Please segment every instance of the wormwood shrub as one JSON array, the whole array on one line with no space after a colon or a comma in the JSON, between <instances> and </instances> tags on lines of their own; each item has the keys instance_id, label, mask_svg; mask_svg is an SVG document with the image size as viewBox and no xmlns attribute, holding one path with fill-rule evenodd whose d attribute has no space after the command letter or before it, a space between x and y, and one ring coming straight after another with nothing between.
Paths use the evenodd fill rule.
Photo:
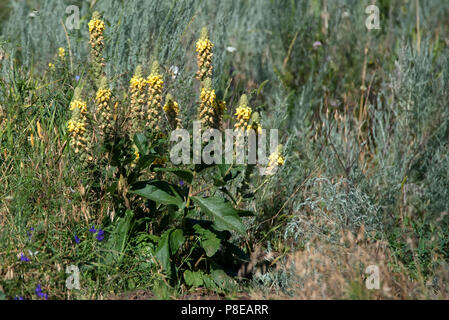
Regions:
<instances>
[{"instance_id":1,"label":"wormwood shrub","mask_svg":"<svg viewBox=\"0 0 449 320\"><path fill-rule=\"evenodd\" d=\"M89 25L91 53L90 64L90 77L82 80L80 86L76 88L70 107L72 114L67 124L71 150L90 174L85 182L88 195L94 203L97 221L109 226L112 231L106 242L106 255L103 260L107 265L121 263L128 245L138 243L140 247L150 251L153 269L172 285L184 283L189 287L203 286L213 289L225 289L231 287L234 280L228 275L234 275L239 263L245 259L245 253L232 241L231 237L244 241L247 235L246 228L242 221L242 217L253 215L250 211L239 209L251 196L252 187L249 182L254 165L217 164L170 167L167 161L169 154L169 131L183 127L175 92L168 92L164 87L164 76L157 61L153 61L149 76L145 76L142 66L137 67L127 90L111 90L110 81L105 75L106 62L103 55L105 24L98 13L94 13ZM212 42L208 39L207 30L203 29L196 45L198 71L195 78L201 83L198 105L198 118L204 128L221 129L226 102L218 96L212 86ZM247 97L243 96L236 114L237 118L236 129L261 129L257 114L248 106ZM269 161L283 164L283 158L278 155L271 155ZM111 213L105 217L104 212Z\"/></svg>"}]
</instances>

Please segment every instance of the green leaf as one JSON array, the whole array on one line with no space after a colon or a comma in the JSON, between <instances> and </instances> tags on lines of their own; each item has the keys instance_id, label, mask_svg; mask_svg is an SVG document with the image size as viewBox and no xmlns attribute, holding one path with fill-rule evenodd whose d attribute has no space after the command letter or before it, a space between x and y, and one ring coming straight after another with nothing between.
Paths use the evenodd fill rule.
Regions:
<instances>
[{"instance_id":1,"label":"green leaf","mask_svg":"<svg viewBox=\"0 0 449 320\"><path fill-rule=\"evenodd\" d=\"M262 83L259 87L257 91L257 96L259 96L263 88L269 81L270 80L266 80L262 82Z\"/></svg>"},{"instance_id":2,"label":"green leaf","mask_svg":"<svg viewBox=\"0 0 449 320\"><path fill-rule=\"evenodd\" d=\"M184 273L184 279L187 285L195 287L199 287L199 286L203 285L203 272L199 271L198 272L194 272L189 270L186 270Z\"/></svg>"},{"instance_id":3,"label":"green leaf","mask_svg":"<svg viewBox=\"0 0 449 320\"><path fill-rule=\"evenodd\" d=\"M184 170L173 168L155 168L154 171L157 172L168 172L172 173L176 175L188 183L192 183L193 177L193 173L189 170Z\"/></svg>"},{"instance_id":4,"label":"green leaf","mask_svg":"<svg viewBox=\"0 0 449 320\"><path fill-rule=\"evenodd\" d=\"M159 262L161 263L163 270L169 273L171 269L170 252L170 245L169 243L170 233L173 229L169 229L162 235L159 241L157 249L155 255Z\"/></svg>"},{"instance_id":5,"label":"green leaf","mask_svg":"<svg viewBox=\"0 0 449 320\"><path fill-rule=\"evenodd\" d=\"M175 205L179 207L183 207L183 201L181 197L176 193L175 188L168 183L164 181L152 181L150 182L138 182L134 184L129 192L135 194L139 195L143 197L165 205Z\"/></svg>"},{"instance_id":6,"label":"green leaf","mask_svg":"<svg viewBox=\"0 0 449 320\"><path fill-rule=\"evenodd\" d=\"M221 240L218 238L216 234L211 231L204 228L201 225L197 224L193 226L193 230L194 229L196 234L200 236L201 240L201 245L205 251L208 257L212 257L219 249L221 244Z\"/></svg>"},{"instance_id":7,"label":"green leaf","mask_svg":"<svg viewBox=\"0 0 449 320\"><path fill-rule=\"evenodd\" d=\"M227 287L228 285L232 283L232 278L229 277L223 270L217 269L215 270L213 270L211 274L211 277L217 285L218 287L223 288Z\"/></svg>"},{"instance_id":8,"label":"green leaf","mask_svg":"<svg viewBox=\"0 0 449 320\"><path fill-rule=\"evenodd\" d=\"M192 197L192 199L196 204L200 206L201 210L210 216L214 221L215 226L219 231L228 230L232 230L237 232L241 234L241 235L245 235L246 229L239 216L237 210L233 208L232 204L229 202L224 202L224 199L217 197L210 197L206 198L196 197Z\"/></svg>"},{"instance_id":9,"label":"green leaf","mask_svg":"<svg viewBox=\"0 0 449 320\"><path fill-rule=\"evenodd\" d=\"M128 237L128 234L131 227L131 223L134 215L131 210L127 210L125 216L126 217L119 218L117 222L116 226L114 230L110 236L107 243L107 248L110 250L106 258L107 264L113 263L112 259L115 258L119 261L116 262L120 263L123 257L123 253L125 249Z\"/></svg>"},{"instance_id":10,"label":"green leaf","mask_svg":"<svg viewBox=\"0 0 449 320\"><path fill-rule=\"evenodd\" d=\"M141 155L146 155L148 152L148 144L147 139L144 135L140 133L136 133L133 140L138 150Z\"/></svg>"},{"instance_id":11,"label":"green leaf","mask_svg":"<svg viewBox=\"0 0 449 320\"><path fill-rule=\"evenodd\" d=\"M171 255L174 255L184 243L185 242L185 238L183 234L183 230L181 229L176 229L171 232L170 233L169 243L170 245L170 251Z\"/></svg>"}]
</instances>

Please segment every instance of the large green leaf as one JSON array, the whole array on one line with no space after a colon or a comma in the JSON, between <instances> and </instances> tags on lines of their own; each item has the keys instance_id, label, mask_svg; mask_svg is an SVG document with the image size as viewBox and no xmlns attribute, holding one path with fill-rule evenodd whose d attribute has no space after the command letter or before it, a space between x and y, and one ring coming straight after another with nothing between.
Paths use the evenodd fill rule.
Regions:
<instances>
[{"instance_id":1,"label":"large green leaf","mask_svg":"<svg viewBox=\"0 0 449 320\"><path fill-rule=\"evenodd\" d=\"M184 243L185 242L185 238L183 234L183 230L181 229L176 229L171 232L170 233L169 244L170 242L170 251L171 255L174 255Z\"/></svg>"},{"instance_id":2,"label":"large green leaf","mask_svg":"<svg viewBox=\"0 0 449 320\"><path fill-rule=\"evenodd\" d=\"M188 183L192 183L193 177L193 173L189 170L183 170L175 168L155 168L154 171L157 172L168 172L172 173L176 175Z\"/></svg>"},{"instance_id":3,"label":"large green leaf","mask_svg":"<svg viewBox=\"0 0 449 320\"><path fill-rule=\"evenodd\" d=\"M203 283L203 272L201 271L194 272L189 270L186 270L184 273L184 277L186 284L190 286L197 287L201 286Z\"/></svg>"},{"instance_id":4,"label":"large green leaf","mask_svg":"<svg viewBox=\"0 0 449 320\"><path fill-rule=\"evenodd\" d=\"M221 242L220 238L218 238L216 234L209 230L204 228L201 225L197 224L193 226L193 230L194 229L196 234L200 236L201 240L201 245L205 251L208 257L212 257L218 250L220 248Z\"/></svg>"},{"instance_id":5,"label":"large green leaf","mask_svg":"<svg viewBox=\"0 0 449 320\"><path fill-rule=\"evenodd\" d=\"M159 241L157 249L155 255L158 260L161 264L164 271L169 272L170 272L171 268L170 267L171 262L170 259L170 247L169 240L172 229L169 229L162 235Z\"/></svg>"},{"instance_id":6,"label":"large green leaf","mask_svg":"<svg viewBox=\"0 0 449 320\"><path fill-rule=\"evenodd\" d=\"M154 181L150 182L138 182L134 184L129 192L139 195L143 197L165 205L175 205L179 207L183 207L183 201L181 197L177 193L173 187L168 183L164 181Z\"/></svg>"},{"instance_id":7,"label":"large green leaf","mask_svg":"<svg viewBox=\"0 0 449 320\"><path fill-rule=\"evenodd\" d=\"M162 265L164 272L165 270L169 276L172 270L171 261L171 257L177 252L184 242L185 240L182 229L169 229L162 235L159 241L158 246L155 253L156 257Z\"/></svg>"},{"instance_id":8,"label":"large green leaf","mask_svg":"<svg viewBox=\"0 0 449 320\"><path fill-rule=\"evenodd\" d=\"M214 221L215 226L217 230L221 231L228 230L232 230L237 232L241 234L241 235L245 235L246 229L241 219L238 214L238 211L234 208L230 202L224 202L224 199L217 197L210 197L206 198L196 197L192 197L192 199L196 204L200 206L201 210L210 216Z\"/></svg>"},{"instance_id":9,"label":"large green leaf","mask_svg":"<svg viewBox=\"0 0 449 320\"><path fill-rule=\"evenodd\" d=\"M146 155L148 151L148 143L147 139L144 135L140 133L136 133L133 140L138 150L141 155Z\"/></svg>"}]
</instances>

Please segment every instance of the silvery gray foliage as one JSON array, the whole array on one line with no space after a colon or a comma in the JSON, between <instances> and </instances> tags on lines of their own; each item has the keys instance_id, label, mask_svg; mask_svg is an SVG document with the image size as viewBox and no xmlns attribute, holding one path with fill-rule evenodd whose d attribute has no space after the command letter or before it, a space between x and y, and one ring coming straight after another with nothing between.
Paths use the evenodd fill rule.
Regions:
<instances>
[{"instance_id":1,"label":"silvery gray foliage","mask_svg":"<svg viewBox=\"0 0 449 320\"><path fill-rule=\"evenodd\" d=\"M372 203L368 196L355 187L348 181L343 179L338 181L333 182L325 178L316 178L308 180L305 187L307 198L300 202L296 202L293 209L293 216L288 222L284 234L285 239L292 238L296 241L304 242L315 238L319 238L323 240L338 241L340 238L342 230L349 230L355 232L363 225L367 232L382 232L383 227L382 222L381 213L378 207ZM324 222L318 224L317 221Z\"/></svg>"}]
</instances>

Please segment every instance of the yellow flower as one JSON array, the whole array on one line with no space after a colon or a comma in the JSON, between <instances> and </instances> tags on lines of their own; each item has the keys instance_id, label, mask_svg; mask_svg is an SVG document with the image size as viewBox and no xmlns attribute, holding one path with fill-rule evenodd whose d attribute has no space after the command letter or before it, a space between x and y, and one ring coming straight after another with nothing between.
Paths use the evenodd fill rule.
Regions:
<instances>
[{"instance_id":1,"label":"yellow flower","mask_svg":"<svg viewBox=\"0 0 449 320\"><path fill-rule=\"evenodd\" d=\"M132 89L136 89L140 91L142 91L146 84L147 83L143 77L138 76L134 76L130 81L130 85Z\"/></svg>"},{"instance_id":2,"label":"yellow flower","mask_svg":"<svg viewBox=\"0 0 449 320\"><path fill-rule=\"evenodd\" d=\"M134 161L137 162L139 160L140 156L139 152L136 150L134 153L135 157Z\"/></svg>"},{"instance_id":3,"label":"yellow flower","mask_svg":"<svg viewBox=\"0 0 449 320\"><path fill-rule=\"evenodd\" d=\"M96 97L96 101L97 103L101 103L109 101L111 96L111 90L109 89L99 89L97 92Z\"/></svg>"},{"instance_id":4,"label":"yellow flower","mask_svg":"<svg viewBox=\"0 0 449 320\"><path fill-rule=\"evenodd\" d=\"M206 50L212 50L213 46L214 46L210 40L206 38L207 39L199 39L196 44L196 52L201 53Z\"/></svg>"},{"instance_id":5,"label":"yellow flower","mask_svg":"<svg viewBox=\"0 0 449 320\"><path fill-rule=\"evenodd\" d=\"M161 76L159 75L150 75L147 80L147 82L148 86L155 90L161 90L163 86L164 81L163 81Z\"/></svg>"},{"instance_id":6,"label":"yellow flower","mask_svg":"<svg viewBox=\"0 0 449 320\"><path fill-rule=\"evenodd\" d=\"M212 75L213 70L212 63L212 55L213 57L212 49L214 45L212 43L208 38L207 28L202 28L200 39L196 42L197 62L198 70L196 74L196 79L202 81L207 77Z\"/></svg>"},{"instance_id":7,"label":"yellow flower","mask_svg":"<svg viewBox=\"0 0 449 320\"><path fill-rule=\"evenodd\" d=\"M62 59L66 58L65 57L65 49L61 47L58 49L58 56Z\"/></svg>"},{"instance_id":8,"label":"yellow flower","mask_svg":"<svg viewBox=\"0 0 449 320\"><path fill-rule=\"evenodd\" d=\"M54 70L55 69L55 65L53 63L49 63L48 66L51 70Z\"/></svg>"},{"instance_id":9,"label":"yellow flower","mask_svg":"<svg viewBox=\"0 0 449 320\"><path fill-rule=\"evenodd\" d=\"M81 134L85 132L86 130L84 123L80 121L72 120L72 119L68 121L67 127L69 132L75 136L79 134Z\"/></svg>"},{"instance_id":10,"label":"yellow flower","mask_svg":"<svg viewBox=\"0 0 449 320\"><path fill-rule=\"evenodd\" d=\"M87 112L87 106L86 102L85 102L81 100L74 100L70 105L70 110L72 111L76 108L78 108L82 114L86 114Z\"/></svg>"},{"instance_id":11,"label":"yellow flower","mask_svg":"<svg viewBox=\"0 0 449 320\"><path fill-rule=\"evenodd\" d=\"M95 31L101 33L104 31L105 27L105 25L103 21L99 19L94 19L90 21L88 25L89 27L89 32L92 33Z\"/></svg>"}]
</instances>

